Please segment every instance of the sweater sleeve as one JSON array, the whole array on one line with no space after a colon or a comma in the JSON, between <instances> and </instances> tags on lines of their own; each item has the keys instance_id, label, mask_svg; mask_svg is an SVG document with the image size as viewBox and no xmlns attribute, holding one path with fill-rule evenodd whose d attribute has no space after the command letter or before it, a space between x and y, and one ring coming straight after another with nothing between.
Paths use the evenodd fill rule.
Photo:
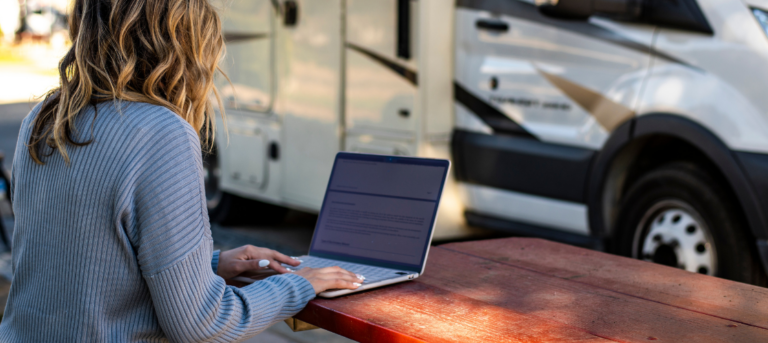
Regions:
<instances>
[{"instance_id":1,"label":"sweater sleeve","mask_svg":"<svg viewBox=\"0 0 768 343\"><path fill-rule=\"evenodd\" d=\"M286 275L274 276L241 288L225 285L224 280L213 274L207 263L211 254L209 246L201 245L188 255L186 259L157 274L145 276L161 327L169 339L174 342L226 342L239 341L254 336L276 322L284 320L298 313L314 295L313 286L305 279L297 275Z\"/></svg>"},{"instance_id":2,"label":"sweater sleeve","mask_svg":"<svg viewBox=\"0 0 768 343\"><path fill-rule=\"evenodd\" d=\"M213 256L211 262L212 269L215 275L216 273L217 275L217 271L219 260L220 252L219 250L215 250L213 253Z\"/></svg>"},{"instance_id":3,"label":"sweater sleeve","mask_svg":"<svg viewBox=\"0 0 768 343\"><path fill-rule=\"evenodd\" d=\"M42 107L43 102L38 103L22 121L17 139L16 147L14 151L14 157L12 163L10 174L10 179L8 180L8 195L12 204L15 194L15 185L17 162L20 158L21 154L29 154L27 146L31 130L30 126Z\"/></svg>"},{"instance_id":4,"label":"sweater sleeve","mask_svg":"<svg viewBox=\"0 0 768 343\"><path fill-rule=\"evenodd\" d=\"M155 123L148 133L143 134L142 145L147 147L146 152L137 155L133 182L128 186L131 199L126 220L143 276L148 286L160 325L170 341L179 342L204 341L222 342L237 341L256 335L272 324L292 316L302 309L314 296L313 288L307 280L297 275L284 275L274 276L241 288L226 285L224 280L216 275L218 253L214 255L203 186L202 156L197 135L190 126L173 114L173 118Z\"/></svg>"}]
</instances>

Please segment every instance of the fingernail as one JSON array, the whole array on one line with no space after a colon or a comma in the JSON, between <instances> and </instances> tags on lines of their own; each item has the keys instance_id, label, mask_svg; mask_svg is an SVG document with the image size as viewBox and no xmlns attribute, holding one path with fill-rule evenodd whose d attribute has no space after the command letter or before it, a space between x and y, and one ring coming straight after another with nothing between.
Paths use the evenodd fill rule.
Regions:
<instances>
[{"instance_id":1,"label":"fingernail","mask_svg":"<svg viewBox=\"0 0 768 343\"><path fill-rule=\"evenodd\" d=\"M268 266L270 263L270 261L265 259L264 260L260 260L259 263L259 267L263 268Z\"/></svg>"},{"instance_id":2,"label":"fingernail","mask_svg":"<svg viewBox=\"0 0 768 343\"><path fill-rule=\"evenodd\" d=\"M359 283L353 283L354 286L359 287L362 285Z\"/></svg>"},{"instance_id":3,"label":"fingernail","mask_svg":"<svg viewBox=\"0 0 768 343\"><path fill-rule=\"evenodd\" d=\"M297 257L295 257L291 256L291 258L298 261L303 263L304 261L300 259Z\"/></svg>"},{"instance_id":4,"label":"fingernail","mask_svg":"<svg viewBox=\"0 0 768 343\"><path fill-rule=\"evenodd\" d=\"M366 279L363 275L359 274L356 274L356 277L361 280L366 280Z\"/></svg>"}]
</instances>

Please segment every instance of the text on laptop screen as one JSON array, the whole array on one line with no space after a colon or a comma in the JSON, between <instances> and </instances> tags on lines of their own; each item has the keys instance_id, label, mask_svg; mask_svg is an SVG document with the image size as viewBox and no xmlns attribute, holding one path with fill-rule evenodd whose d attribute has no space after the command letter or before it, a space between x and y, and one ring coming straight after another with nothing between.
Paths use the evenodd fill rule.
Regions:
<instances>
[{"instance_id":1,"label":"text on laptop screen","mask_svg":"<svg viewBox=\"0 0 768 343\"><path fill-rule=\"evenodd\" d=\"M390 267L420 267L430 236L448 164L432 163L413 164L415 159L346 154L340 154L336 161L316 228L311 249L312 254L329 255L351 261L370 262L381 262Z\"/></svg>"}]
</instances>

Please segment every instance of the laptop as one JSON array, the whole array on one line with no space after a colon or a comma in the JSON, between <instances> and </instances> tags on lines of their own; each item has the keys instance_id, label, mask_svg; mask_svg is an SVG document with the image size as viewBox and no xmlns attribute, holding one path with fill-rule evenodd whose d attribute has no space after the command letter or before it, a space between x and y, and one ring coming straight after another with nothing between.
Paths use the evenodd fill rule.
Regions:
<instances>
[{"instance_id":1,"label":"laptop","mask_svg":"<svg viewBox=\"0 0 768 343\"><path fill-rule=\"evenodd\" d=\"M435 225L442 193L450 166L447 160L339 152L336 157L308 254L297 258L302 261L298 267L284 266L288 268L299 269L306 267L317 268L337 266L366 277L361 286L354 290L345 289L331 290L320 293L321 297L330 298L414 279L423 273Z\"/></svg>"}]
</instances>

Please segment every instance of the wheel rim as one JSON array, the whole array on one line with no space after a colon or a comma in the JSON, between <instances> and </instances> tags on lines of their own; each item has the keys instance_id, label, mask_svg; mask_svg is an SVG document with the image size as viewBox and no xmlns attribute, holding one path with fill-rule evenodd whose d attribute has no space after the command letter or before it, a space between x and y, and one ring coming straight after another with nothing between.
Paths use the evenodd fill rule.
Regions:
<instances>
[{"instance_id":1,"label":"wheel rim","mask_svg":"<svg viewBox=\"0 0 768 343\"><path fill-rule=\"evenodd\" d=\"M693 272L714 276L717 272L717 257L714 242L709 228L698 212L685 202L678 200L665 200L654 205L647 211L638 225L633 243L633 257L682 269Z\"/></svg>"},{"instance_id":2,"label":"wheel rim","mask_svg":"<svg viewBox=\"0 0 768 343\"><path fill-rule=\"evenodd\" d=\"M222 197L222 193L219 187L219 181L221 173L216 153L212 152L204 155L203 165L204 181L206 195L207 207L210 209L217 207Z\"/></svg>"}]
</instances>

